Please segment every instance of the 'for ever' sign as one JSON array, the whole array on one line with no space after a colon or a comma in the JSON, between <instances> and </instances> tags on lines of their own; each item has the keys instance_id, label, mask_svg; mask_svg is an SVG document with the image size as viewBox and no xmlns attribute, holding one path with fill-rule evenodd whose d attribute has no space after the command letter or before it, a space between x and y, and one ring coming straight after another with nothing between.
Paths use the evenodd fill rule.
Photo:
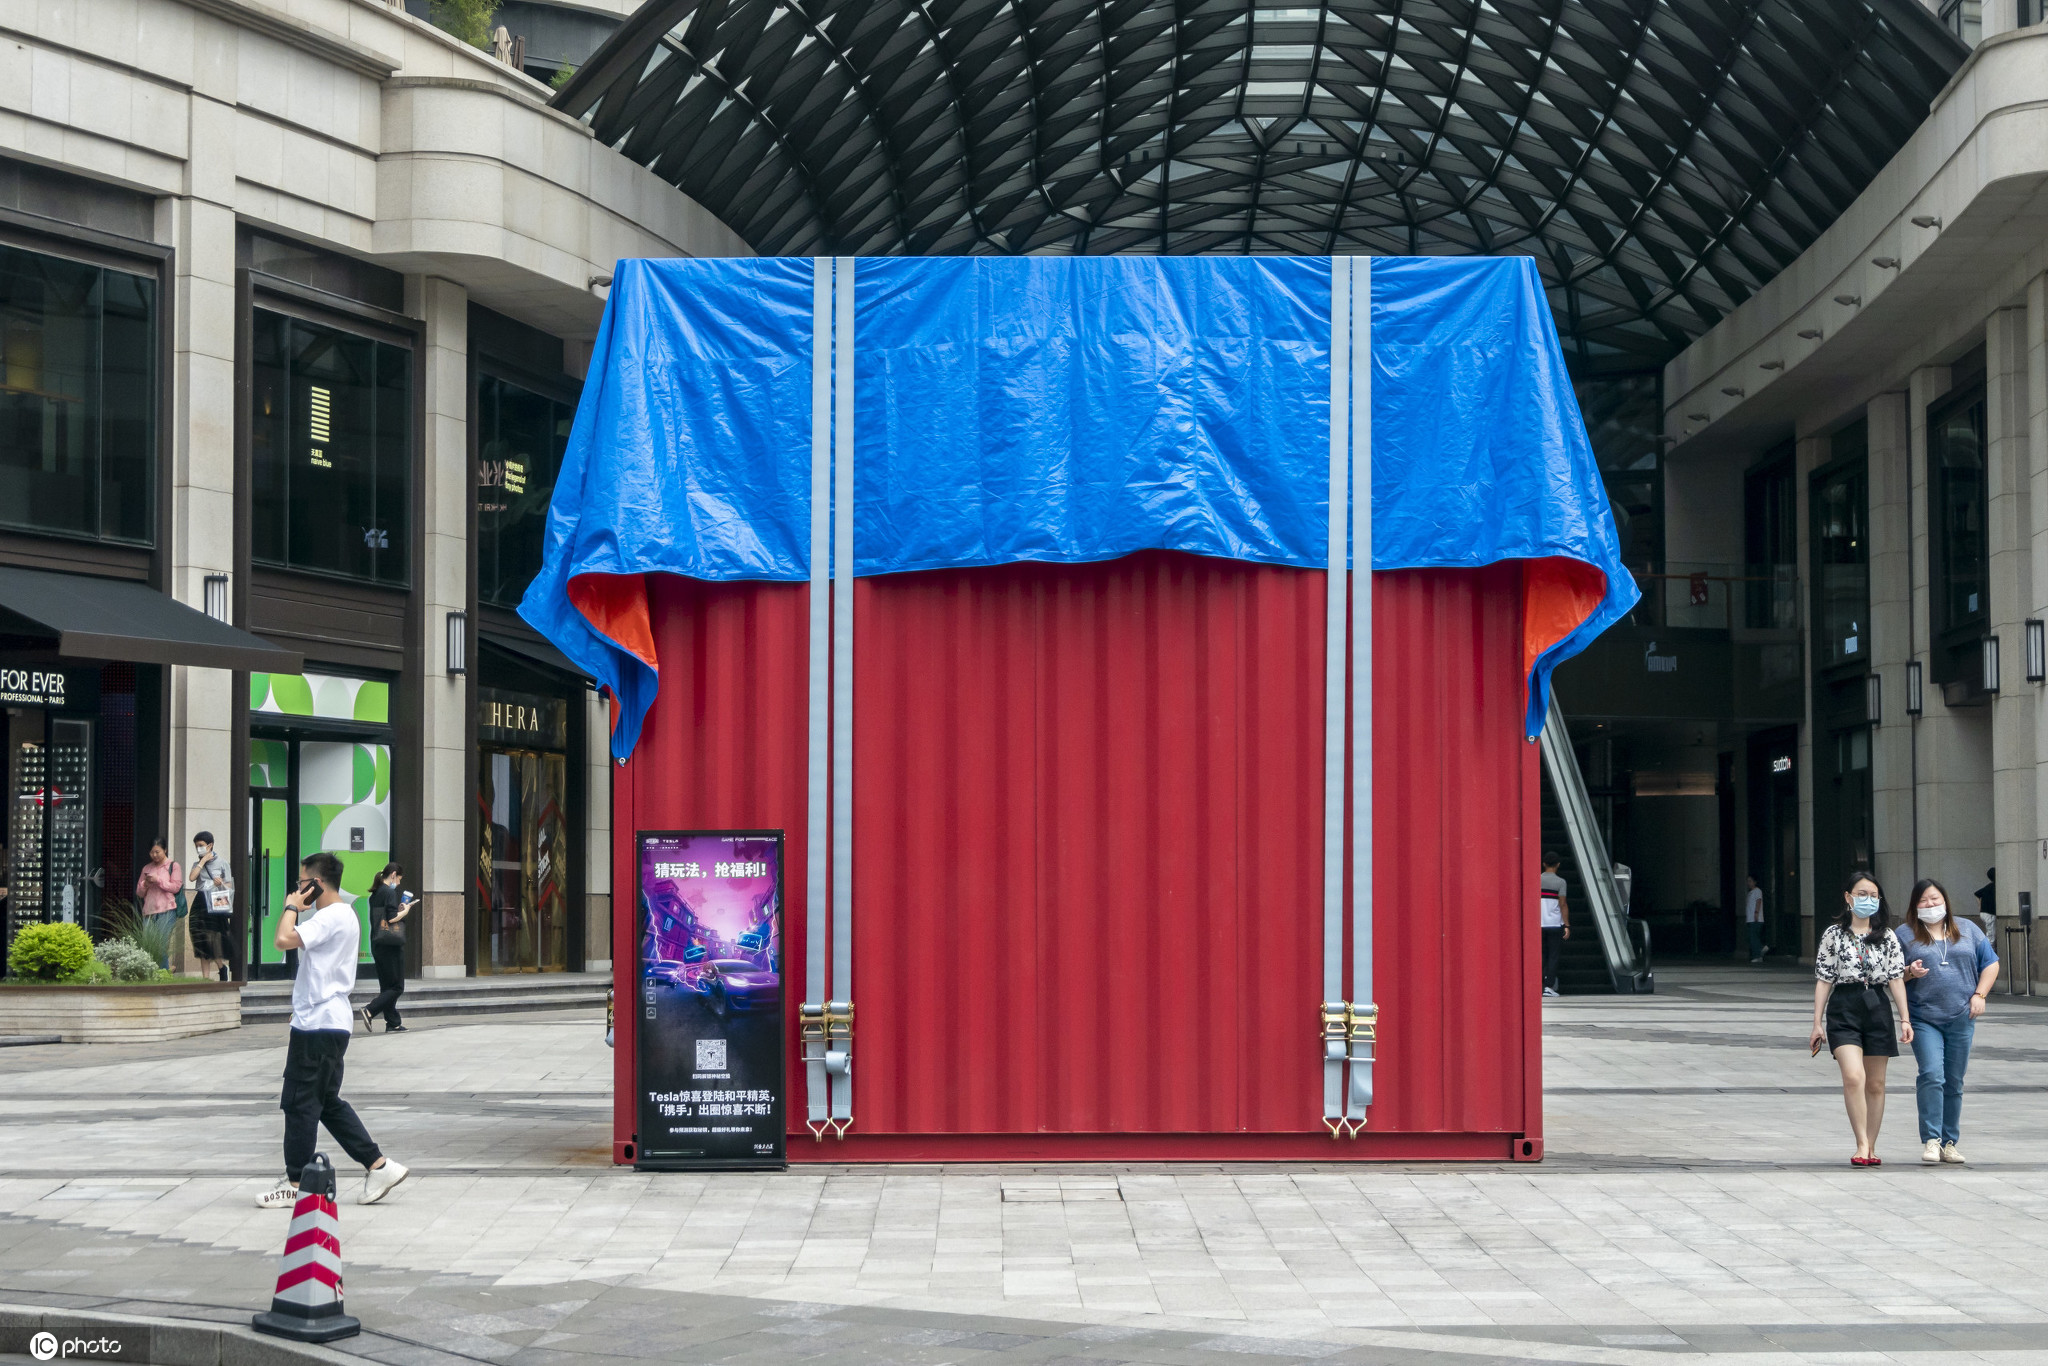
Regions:
<instances>
[{"instance_id":1,"label":"'for ever' sign","mask_svg":"<svg viewBox=\"0 0 2048 1366\"><path fill-rule=\"evenodd\" d=\"M74 710L82 704L90 705L95 691L85 670L44 665L0 665L0 706L33 706Z\"/></svg>"}]
</instances>

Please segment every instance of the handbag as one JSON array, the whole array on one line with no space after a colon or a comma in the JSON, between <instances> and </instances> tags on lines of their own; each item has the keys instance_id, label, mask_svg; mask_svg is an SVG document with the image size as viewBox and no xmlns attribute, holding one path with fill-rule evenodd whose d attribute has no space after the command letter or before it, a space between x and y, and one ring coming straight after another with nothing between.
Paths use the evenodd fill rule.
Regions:
<instances>
[{"instance_id":1,"label":"handbag","mask_svg":"<svg viewBox=\"0 0 2048 1366\"><path fill-rule=\"evenodd\" d=\"M406 941L403 933L387 925L381 924L372 931L371 942L373 948L388 948L403 947Z\"/></svg>"},{"instance_id":2,"label":"handbag","mask_svg":"<svg viewBox=\"0 0 2048 1366\"><path fill-rule=\"evenodd\" d=\"M174 912L177 919L185 919L188 914L188 905L185 889L181 887L175 894L174 901Z\"/></svg>"}]
</instances>

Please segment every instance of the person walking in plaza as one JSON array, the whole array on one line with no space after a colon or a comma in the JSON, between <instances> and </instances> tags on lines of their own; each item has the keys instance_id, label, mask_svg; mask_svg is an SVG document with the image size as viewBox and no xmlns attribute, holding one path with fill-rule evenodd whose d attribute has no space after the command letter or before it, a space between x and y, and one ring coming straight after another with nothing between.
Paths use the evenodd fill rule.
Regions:
<instances>
[{"instance_id":1,"label":"person walking in plaza","mask_svg":"<svg viewBox=\"0 0 2048 1366\"><path fill-rule=\"evenodd\" d=\"M1924 878L1913 889L1914 920L1896 929L1904 960L1905 997L1912 1030L1911 1042L1918 1066L1916 1095L1923 1164L1966 1162L1958 1147L1961 1102L1975 1022L1984 1011L2001 966L1990 939L1973 921L1957 917L1940 882Z\"/></svg>"},{"instance_id":2,"label":"person walking in plaza","mask_svg":"<svg viewBox=\"0 0 2048 1366\"><path fill-rule=\"evenodd\" d=\"M1552 850L1542 853L1539 912L1542 941L1542 994L1547 997L1559 996L1559 963L1563 942L1569 938L1568 912L1566 897L1567 882L1559 873L1560 856Z\"/></svg>"},{"instance_id":3,"label":"person walking in plaza","mask_svg":"<svg viewBox=\"0 0 2048 1366\"><path fill-rule=\"evenodd\" d=\"M379 981L379 994L360 1010L366 1032L370 1032L374 1019L381 1014L386 1020L386 1032L407 1032L396 1005L404 989L405 935L398 927L408 915L413 901L411 893L401 893L402 869L395 863L390 863L379 873L370 893L371 950Z\"/></svg>"},{"instance_id":4,"label":"person walking in plaza","mask_svg":"<svg viewBox=\"0 0 2048 1366\"><path fill-rule=\"evenodd\" d=\"M171 923L178 911L184 883L181 867L168 853L169 843L166 836L158 836L151 844L147 862L138 877L135 891L139 902L139 913L159 938L158 942L168 945L173 928ZM159 956L158 967L168 969L168 947Z\"/></svg>"},{"instance_id":5,"label":"person walking in plaza","mask_svg":"<svg viewBox=\"0 0 2048 1366\"><path fill-rule=\"evenodd\" d=\"M1748 889L1745 899L1744 917L1749 947L1750 963L1760 964L1769 951L1765 943L1763 896L1756 878L1753 874L1747 877Z\"/></svg>"},{"instance_id":6,"label":"person walking in plaza","mask_svg":"<svg viewBox=\"0 0 2048 1366\"><path fill-rule=\"evenodd\" d=\"M216 853L212 832L203 830L194 836L194 860L188 880L193 890L188 928L202 977L227 982L230 974L229 941L234 890L234 881L226 859Z\"/></svg>"},{"instance_id":7,"label":"person walking in plaza","mask_svg":"<svg viewBox=\"0 0 2048 1366\"><path fill-rule=\"evenodd\" d=\"M1987 937L1996 933L1996 877L1995 866L1986 870L1987 882L1974 893L1978 906L1978 918L1982 929Z\"/></svg>"},{"instance_id":8,"label":"person walking in plaza","mask_svg":"<svg viewBox=\"0 0 2048 1366\"><path fill-rule=\"evenodd\" d=\"M1813 1024L1809 1042L1816 1055L1825 1042L1839 1066L1847 1112L1857 1146L1851 1166L1881 1166L1875 1150L1885 1104L1885 1079L1889 1059L1897 1055L1899 1042L1913 1042L1913 1028L1906 1011L1903 956L1898 939L1889 932L1889 914L1880 886L1871 875L1858 871L1844 888L1844 911L1823 935L1816 952Z\"/></svg>"},{"instance_id":9,"label":"person walking in plaza","mask_svg":"<svg viewBox=\"0 0 2048 1366\"><path fill-rule=\"evenodd\" d=\"M338 895L342 866L333 854L322 850L300 862L301 884L285 901L274 942L278 950L299 952L292 996L293 1007L280 1104L284 1114L285 1178L256 1199L261 1208L291 1209L297 1201L299 1175L315 1154L316 1129L321 1125L366 1172L359 1204L377 1203L408 1176L408 1169L384 1156L351 1106L340 1097L344 1058L353 1032L349 1001L360 950L360 927L354 911Z\"/></svg>"}]
</instances>

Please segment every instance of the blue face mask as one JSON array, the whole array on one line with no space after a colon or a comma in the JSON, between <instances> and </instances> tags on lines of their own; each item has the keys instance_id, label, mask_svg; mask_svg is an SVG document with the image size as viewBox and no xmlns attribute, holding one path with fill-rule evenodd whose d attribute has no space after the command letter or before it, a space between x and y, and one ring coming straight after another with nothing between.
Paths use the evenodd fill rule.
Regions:
<instances>
[{"instance_id":1,"label":"blue face mask","mask_svg":"<svg viewBox=\"0 0 2048 1366\"><path fill-rule=\"evenodd\" d=\"M1853 912L1857 916L1867 918L1873 916L1878 912L1880 905L1880 899L1875 896L1861 895L1853 898L1852 903Z\"/></svg>"}]
</instances>

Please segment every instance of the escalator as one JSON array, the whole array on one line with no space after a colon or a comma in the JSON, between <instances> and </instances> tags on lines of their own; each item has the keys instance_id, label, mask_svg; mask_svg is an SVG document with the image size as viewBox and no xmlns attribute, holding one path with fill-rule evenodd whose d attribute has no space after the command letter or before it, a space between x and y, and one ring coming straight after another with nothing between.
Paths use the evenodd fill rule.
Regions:
<instances>
[{"instance_id":1,"label":"escalator","mask_svg":"<svg viewBox=\"0 0 2048 1366\"><path fill-rule=\"evenodd\" d=\"M1626 897L1617 881L1553 686L1541 747L1543 771L1542 832L1544 847L1562 855L1561 873L1566 879L1571 936L1566 942L1560 965L1560 989L1568 994L1595 993L1646 994L1655 990L1647 924L1628 918Z\"/></svg>"}]
</instances>

